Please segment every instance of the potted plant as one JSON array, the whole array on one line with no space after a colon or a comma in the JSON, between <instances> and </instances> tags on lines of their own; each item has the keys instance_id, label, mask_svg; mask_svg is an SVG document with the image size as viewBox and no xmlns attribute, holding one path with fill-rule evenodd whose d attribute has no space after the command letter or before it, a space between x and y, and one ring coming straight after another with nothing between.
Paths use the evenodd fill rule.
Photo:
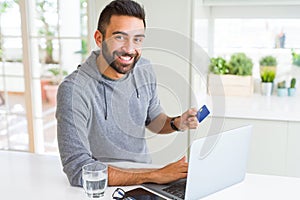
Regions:
<instances>
[{"instance_id":1,"label":"potted plant","mask_svg":"<svg viewBox=\"0 0 300 200\"><path fill-rule=\"evenodd\" d=\"M208 81L208 89L210 94L215 95L228 95L247 96L253 94L253 87L252 70L253 64L251 59L247 57L244 53L236 53L231 56L229 63L224 58L220 57L210 59L210 64L209 68L211 73L209 74Z\"/></svg>"},{"instance_id":2,"label":"potted plant","mask_svg":"<svg viewBox=\"0 0 300 200\"><path fill-rule=\"evenodd\" d=\"M224 58L220 57L215 57L217 58L212 58L210 59L210 63L209 68L210 66L210 71L214 74L228 74L229 72L229 67L226 60Z\"/></svg>"},{"instance_id":3,"label":"potted plant","mask_svg":"<svg viewBox=\"0 0 300 200\"><path fill-rule=\"evenodd\" d=\"M236 53L232 55L229 62L229 74L231 74L243 76L251 76L252 74L253 63L251 59L247 57L244 53Z\"/></svg>"},{"instance_id":4,"label":"potted plant","mask_svg":"<svg viewBox=\"0 0 300 200\"><path fill-rule=\"evenodd\" d=\"M262 71L261 72L261 89L262 95L267 96L271 96L273 89L273 82L275 78L276 72L274 70L267 68L266 68Z\"/></svg>"},{"instance_id":5,"label":"potted plant","mask_svg":"<svg viewBox=\"0 0 300 200\"><path fill-rule=\"evenodd\" d=\"M296 79L294 78L291 79L290 87L288 89L288 95L290 96L294 96L296 91L295 84L296 86Z\"/></svg>"},{"instance_id":6,"label":"potted plant","mask_svg":"<svg viewBox=\"0 0 300 200\"><path fill-rule=\"evenodd\" d=\"M285 81L278 82L277 85L277 95L280 96L287 96L287 94L286 81L284 80Z\"/></svg>"},{"instance_id":7,"label":"potted plant","mask_svg":"<svg viewBox=\"0 0 300 200\"><path fill-rule=\"evenodd\" d=\"M226 60L222 57L218 56L220 57L216 57L210 58L210 62L209 69L210 73L208 75L208 93L212 94L213 95L220 95L224 94L224 90L222 90L222 82L224 75L229 73L229 67Z\"/></svg>"},{"instance_id":8,"label":"potted plant","mask_svg":"<svg viewBox=\"0 0 300 200\"><path fill-rule=\"evenodd\" d=\"M57 94L58 86L62 80L67 74L67 71L61 69L61 68L56 67L54 68L47 69L49 70L47 71L51 74L49 83L45 85L44 84L44 88L46 95L47 100L49 104L54 105L56 104L56 96Z\"/></svg>"},{"instance_id":9,"label":"potted plant","mask_svg":"<svg viewBox=\"0 0 300 200\"><path fill-rule=\"evenodd\" d=\"M293 50L295 49L290 50L292 51L292 63L297 66L300 66L300 54L298 54Z\"/></svg>"},{"instance_id":10,"label":"potted plant","mask_svg":"<svg viewBox=\"0 0 300 200\"><path fill-rule=\"evenodd\" d=\"M270 71L274 71L276 75L277 59L274 57L269 55L269 56L262 57L259 62L260 64L260 73L261 73L266 70Z\"/></svg>"},{"instance_id":11,"label":"potted plant","mask_svg":"<svg viewBox=\"0 0 300 200\"><path fill-rule=\"evenodd\" d=\"M45 55L42 61L43 62L47 64L58 64L58 61L56 61L53 56L54 52L53 36L54 37L56 32L56 28L51 24L49 18L45 17L52 11L55 12L55 7L52 2L48 1L40 0L36 2L36 7L35 5L37 16L42 26L40 27L38 31L39 35L44 37L45 40L43 40L44 44L40 45L40 50L42 50L41 55Z\"/></svg>"}]
</instances>

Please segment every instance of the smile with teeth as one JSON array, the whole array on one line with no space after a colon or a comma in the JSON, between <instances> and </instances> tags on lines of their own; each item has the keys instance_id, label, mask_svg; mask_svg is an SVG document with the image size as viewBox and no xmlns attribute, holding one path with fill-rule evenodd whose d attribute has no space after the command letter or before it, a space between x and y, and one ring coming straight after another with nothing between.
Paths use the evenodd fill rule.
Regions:
<instances>
[{"instance_id":1,"label":"smile with teeth","mask_svg":"<svg viewBox=\"0 0 300 200\"><path fill-rule=\"evenodd\" d=\"M119 56L120 59L124 61L129 61L133 58L130 56Z\"/></svg>"}]
</instances>

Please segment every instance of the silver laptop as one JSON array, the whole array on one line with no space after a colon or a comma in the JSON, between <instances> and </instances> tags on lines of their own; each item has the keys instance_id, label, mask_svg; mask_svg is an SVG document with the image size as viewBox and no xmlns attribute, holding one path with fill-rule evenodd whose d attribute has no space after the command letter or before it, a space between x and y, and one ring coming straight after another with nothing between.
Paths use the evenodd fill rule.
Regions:
<instances>
[{"instance_id":1,"label":"silver laptop","mask_svg":"<svg viewBox=\"0 0 300 200\"><path fill-rule=\"evenodd\" d=\"M178 199L196 200L240 182L244 180L246 171L248 154L252 130L252 126L249 125L224 132L214 135L198 139L193 142L191 146L187 179L183 179L167 185L150 184L143 184L143 186L172 199Z\"/></svg>"}]
</instances>

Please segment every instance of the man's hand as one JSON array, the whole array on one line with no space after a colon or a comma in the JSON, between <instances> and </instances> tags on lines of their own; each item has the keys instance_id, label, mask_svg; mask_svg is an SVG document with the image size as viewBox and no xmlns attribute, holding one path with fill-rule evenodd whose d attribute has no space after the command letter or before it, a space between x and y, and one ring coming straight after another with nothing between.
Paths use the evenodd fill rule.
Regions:
<instances>
[{"instance_id":1,"label":"man's hand","mask_svg":"<svg viewBox=\"0 0 300 200\"><path fill-rule=\"evenodd\" d=\"M150 181L159 184L164 184L181 179L187 177L188 164L185 160L187 159L184 157L180 159L180 160L170 164L162 168L152 171L151 176L154 179Z\"/></svg>"},{"instance_id":2,"label":"man's hand","mask_svg":"<svg viewBox=\"0 0 300 200\"><path fill-rule=\"evenodd\" d=\"M192 129L196 129L198 126L198 120L196 116L197 114L197 109L195 108L191 108L182 114L180 118L175 119L175 125L181 130Z\"/></svg>"},{"instance_id":3,"label":"man's hand","mask_svg":"<svg viewBox=\"0 0 300 200\"><path fill-rule=\"evenodd\" d=\"M173 163L169 164L162 168L156 169L124 169L118 168L111 166L108 167L108 186L133 185L138 185L144 183L152 183L163 184L175 181L187 177L188 164L185 160L185 156L181 159Z\"/></svg>"}]
</instances>

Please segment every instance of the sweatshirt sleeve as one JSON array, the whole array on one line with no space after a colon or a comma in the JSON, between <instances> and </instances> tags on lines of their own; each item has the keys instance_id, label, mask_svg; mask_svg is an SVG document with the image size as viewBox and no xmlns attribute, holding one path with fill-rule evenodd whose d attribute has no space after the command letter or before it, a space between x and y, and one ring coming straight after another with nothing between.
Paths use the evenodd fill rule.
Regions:
<instances>
[{"instance_id":1,"label":"sweatshirt sleeve","mask_svg":"<svg viewBox=\"0 0 300 200\"><path fill-rule=\"evenodd\" d=\"M65 81L60 85L57 96L57 108L56 112L57 124L57 134L59 151L63 168L63 170L66 174L71 185L74 186L82 186L81 167L86 164L94 162L94 160L91 153L87 136L87 129L88 115L89 113L87 104L80 97L79 93L74 90L74 86L71 82Z\"/></svg>"},{"instance_id":2,"label":"sweatshirt sleeve","mask_svg":"<svg viewBox=\"0 0 300 200\"><path fill-rule=\"evenodd\" d=\"M147 71L150 75L149 74L150 79L149 83L151 90L151 98L150 98L148 110L147 115L146 126L150 124L150 122L154 120L157 116L164 112L161 106L160 101L158 96L157 87L157 83L156 76L153 69L151 64L149 64L149 70Z\"/></svg>"}]
</instances>

